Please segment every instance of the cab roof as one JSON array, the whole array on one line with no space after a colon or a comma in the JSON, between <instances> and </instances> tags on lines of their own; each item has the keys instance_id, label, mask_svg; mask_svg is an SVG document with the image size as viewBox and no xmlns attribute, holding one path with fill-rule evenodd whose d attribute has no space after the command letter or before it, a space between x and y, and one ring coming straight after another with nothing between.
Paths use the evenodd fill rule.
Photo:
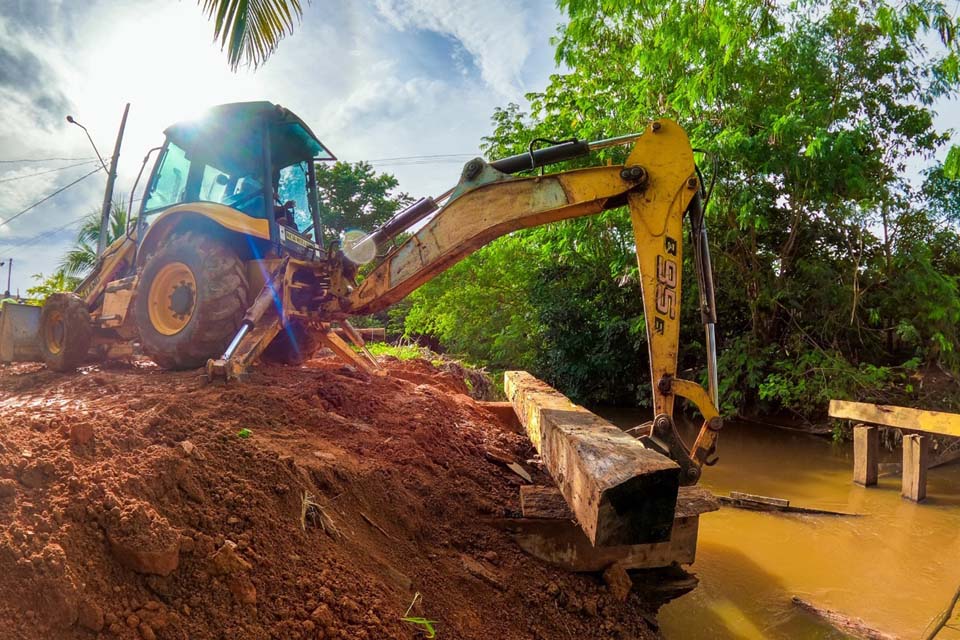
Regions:
<instances>
[{"instance_id":1,"label":"cab roof","mask_svg":"<svg viewBox=\"0 0 960 640\"><path fill-rule=\"evenodd\" d=\"M245 165L261 154L263 143L263 132L266 128L270 133L271 158L273 166L280 167L307 160L336 160L334 156L299 117L284 107L265 101L229 103L212 107L199 118L180 122L170 126L164 132L167 137L191 156L205 156L211 163L225 170L235 170L237 164Z\"/></svg>"}]
</instances>

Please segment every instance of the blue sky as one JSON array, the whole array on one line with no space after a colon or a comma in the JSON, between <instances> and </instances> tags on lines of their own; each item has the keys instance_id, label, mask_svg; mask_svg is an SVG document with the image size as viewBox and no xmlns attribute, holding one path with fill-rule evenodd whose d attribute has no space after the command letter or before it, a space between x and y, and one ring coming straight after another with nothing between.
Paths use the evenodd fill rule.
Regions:
<instances>
[{"instance_id":1,"label":"blue sky","mask_svg":"<svg viewBox=\"0 0 960 640\"><path fill-rule=\"evenodd\" d=\"M146 150L161 143L164 127L222 102L265 99L284 105L302 116L340 160L371 160L377 169L396 174L403 190L415 196L440 194L457 181L462 164L478 152L479 141L490 132L490 118L495 108L513 102L524 104L523 94L544 89L555 68L550 40L562 18L552 0L485 0L476 3L453 0L316 0L306 5L303 23L261 70L231 73L195 0L143 0L136 2L97 0L0 0L0 221L94 168L94 163L41 175L31 175L76 162L12 163L3 160L30 158L90 158L91 152L84 133L63 120L68 113L88 127L102 153L109 153L124 103L132 103L119 171L117 194L126 200ZM26 290L34 273L51 273L76 234L76 219L99 207L106 175L99 173L0 228L0 260L14 257L13 289ZM937 103L939 129L960 128L960 102ZM387 162L389 158L459 154L455 157ZM909 169L915 174L926 162L916 161Z\"/></svg>"},{"instance_id":2,"label":"blue sky","mask_svg":"<svg viewBox=\"0 0 960 640\"><path fill-rule=\"evenodd\" d=\"M223 102L265 99L284 105L300 115L339 158L350 161L447 154L463 155L432 160L373 162L378 169L396 174L403 190L413 195L436 195L456 183L462 164L477 153L481 137L490 132L490 117L496 107L523 100L525 92L543 89L554 66L550 39L562 18L550 0L485 0L479 4L449 0L362 0L341 3L316 0L305 7L303 23L261 70L230 73L200 9L192 0L149 0L142 2L0 0L0 160L55 157L84 159L93 155L82 131L64 121L68 113L87 126L102 154L109 154L125 101L132 104L121 156L117 194L127 198L146 150L162 142L162 130L172 122L198 114L203 108ZM70 222L99 206L106 177L101 172L0 228L0 259L14 257L13 289L31 286L30 274L52 272L77 231ZM4 219L96 167L94 163L41 175L31 175L77 161L40 163L0 163L0 219Z\"/></svg>"}]
</instances>

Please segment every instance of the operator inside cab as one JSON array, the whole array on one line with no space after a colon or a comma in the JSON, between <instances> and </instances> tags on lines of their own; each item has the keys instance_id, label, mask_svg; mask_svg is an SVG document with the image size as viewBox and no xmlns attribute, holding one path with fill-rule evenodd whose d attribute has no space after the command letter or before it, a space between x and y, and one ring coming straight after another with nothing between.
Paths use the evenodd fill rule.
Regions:
<instances>
[{"instance_id":1,"label":"operator inside cab","mask_svg":"<svg viewBox=\"0 0 960 640\"><path fill-rule=\"evenodd\" d=\"M142 220L148 225L155 215L172 206L193 202L209 202L225 205L252 218L267 218L276 223L271 235L274 241L283 241L283 230L315 242L320 224L314 162L336 160L302 121L287 110L267 102L231 103L212 108L203 118L170 126L166 131L167 139L150 181L141 211Z\"/></svg>"}]
</instances>

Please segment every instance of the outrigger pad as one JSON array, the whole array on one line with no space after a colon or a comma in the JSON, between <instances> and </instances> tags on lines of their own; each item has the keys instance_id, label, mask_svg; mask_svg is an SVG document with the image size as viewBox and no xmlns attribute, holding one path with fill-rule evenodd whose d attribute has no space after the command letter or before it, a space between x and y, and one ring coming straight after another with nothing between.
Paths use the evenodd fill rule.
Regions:
<instances>
[{"instance_id":1,"label":"outrigger pad","mask_svg":"<svg viewBox=\"0 0 960 640\"><path fill-rule=\"evenodd\" d=\"M680 483L680 467L667 457L643 446L639 441L605 420L572 402L560 393L526 372L505 372L505 391L527 433L591 544L595 546L628 545L663 542L670 539Z\"/></svg>"}]
</instances>

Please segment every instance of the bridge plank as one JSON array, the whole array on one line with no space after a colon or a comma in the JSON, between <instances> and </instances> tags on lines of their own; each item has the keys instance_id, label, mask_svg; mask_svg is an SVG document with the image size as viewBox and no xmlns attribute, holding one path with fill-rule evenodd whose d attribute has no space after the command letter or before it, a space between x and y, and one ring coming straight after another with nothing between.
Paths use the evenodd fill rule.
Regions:
<instances>
[{"instance_id":1,"label":"bridge plank","mask_svg":"<svg viewBox=\"0 0 960 640\"><path fill-rule=\"evenodd\" d=\"M916 409L891 405L884 405L838 400L830 400L829 415L833 418L846 419L921 432L960 437L960 414Z\"/></svg>"}]
</instances>

